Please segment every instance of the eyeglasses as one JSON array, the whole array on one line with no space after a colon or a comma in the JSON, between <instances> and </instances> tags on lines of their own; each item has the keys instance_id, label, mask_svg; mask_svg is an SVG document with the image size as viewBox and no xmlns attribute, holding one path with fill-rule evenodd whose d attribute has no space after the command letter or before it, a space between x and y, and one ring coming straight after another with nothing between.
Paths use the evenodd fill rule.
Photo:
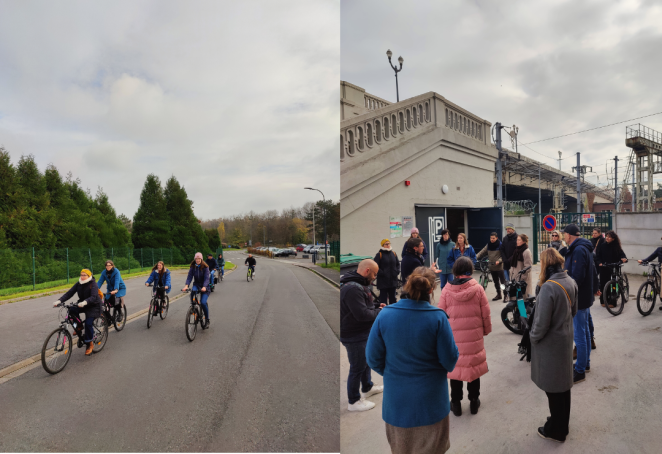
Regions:
<instances>
[{"instance_id":1,"label":"eyeglasses","mask_svg":"<svg viewBox=\"0 0 662 454\"><path fill-rule=\"evenodd\" d=\"M558 235L556 234L554 234L550 236L554 237L558 237Z\"/></svg>"}]
</instances>

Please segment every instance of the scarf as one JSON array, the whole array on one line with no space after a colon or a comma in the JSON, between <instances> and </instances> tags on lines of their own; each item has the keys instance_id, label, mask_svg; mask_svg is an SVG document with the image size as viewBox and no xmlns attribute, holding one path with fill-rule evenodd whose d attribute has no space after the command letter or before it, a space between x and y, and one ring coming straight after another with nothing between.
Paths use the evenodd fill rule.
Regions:
<instances>
[{"instance_id":1,"label":"scarf","mask_svg":"<svg viewBox=\"0 0 662 454\"><path fill-rule=\"evenodd\" d=\"M518 261L522 261L523 263L523 255L524 251L528 249L528 245L526 244L521 245L523 246L517 246L510 261L511 266L517 266Z\"/></svg>"},{"instance_id":2,"label":"scarf","mask_svg":"<svg viewBox=\"0 0 662 454\"><path fill-rule=\"evenodd\" d=\"M443 240L443 235L439 242L439 244L443 245L447 245L450 241L450 235L448 240Z\"/></svg>"},{"instance_id":3,"label":"scarf","mask_svg":"<svg viewBox=\"0 0 662 454\"><path fill-rule=\"evenodd\" d=\"M380 250L383 251L388 252L392 252L392 247L387 248L385 247L381 247Z\"/></svg>"},{"instance_id":4,"label":"scarf","mask_svg":"<svg viewBox=\"0 0 662 454\"><path fill-rule=\"evenodd\" d=\"M487 243L487 250L490 251L495 251L499 249L501 245L501 241L497 239L493 244L491 241Z\"/></svg>"}]
</instances>

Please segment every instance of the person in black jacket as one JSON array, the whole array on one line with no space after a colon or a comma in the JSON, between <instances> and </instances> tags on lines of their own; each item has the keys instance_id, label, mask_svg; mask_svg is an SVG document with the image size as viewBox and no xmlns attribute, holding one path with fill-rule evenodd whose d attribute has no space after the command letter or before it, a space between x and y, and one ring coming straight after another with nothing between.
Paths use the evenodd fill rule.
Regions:
<instances>
[{"instance_id":1,"label":"person in black jacket","mask_svg":"<svg viewBox=\"0 0 662 454\"><path fill-rule=\"evenodd\" d=\"M507 234L503 237L500 248L501 256L503 257L503 261L504 273L506 281L510 281L509 271L511 267L510 260L517 247L517 234L512 223L506 224L506 230ZM514 267L517 264L513 264Z\"/></svg>"},{"instance_id":2,"label":"person in black jacket","mask_svg":"<svg viewBox=\"0 0 662 454\"><path fill-rule=\"evenodd\" d=\"M209 253L205 262L208 266L210 271L210 283L213 284L214 280L214 274L216 270L217 270L219 266L217 261L214 258L212 253Z\"/></svg>"},{"instance_id":3,"label":"person in black jacket","mask_svg":"<svg viewBox=\"0 0 662 454\"><path fill-rule=\"evenodd\" d=\"M424 260L423 253L425 249L425 243L419 238L410 238L406 244L406 253L402 258L401 268L402 282L406 283L408 277L417 267L424 266Z\"/></svg>"},{"instance_id":4,"label":"person in black jacket","mask_svg":"<svg viewBox=\"0 0 662 454\"><path fill-rule=\"evenodd\" d=\"M400 262L396 253L392 250L390 240L384 239L381 243L381 248L373 260L379 265L379 271L377 275L377 287L380 291L379 298L379 303L392 304L396 303L396 292L400 271Z\"/></svg>"},{"instance_id":5,"label":"person in black jacket","mask_svg":"<svg viewBox=\"0 0 662 454\"><path fill-rule=\"evenodd\" d=\"M647 262L651 262L655 260L657 258L658 262L662 264L662 247L658 247L650 256L642 260L638 260L638 263ZM662 310L662 304L659 309Z\"/></svg>"},{"instance_id":6,"label":"person in black jacket","mask_svg":"<svg viewBox=\"0 0 662 454\"><path fill-rule=\"evenodd\" d=\"M410 239L420 239L423 243L423 250L421 253L424 261L427 258L428 254L427 246L426 246L425 242L421 239L418 228L412 228L410 237L403 247L402 254L401 252L401 257L405 258L403 257L409 252L407 251L408 247L407 244Z\"/></svg>"},{"instance_id":7,"label":"person in black jacket","mask_svg":"<svg viewBox=\"0 0 662 454\"><path fill-rule=\"evenodd\" d=\"M375 404L364 399L369 396L383 391L383 386L375 386L371 380L371 372L366 360L365 350L370 331L375 319L385 304L376 304L373 300L370 286L379 271L377 263L367 258L359 263L357 271L353 271L346 274L341 278L340 299L340 341L346 349L350 366L349 374L347 382L348 404L348 411L365 411L374 408ZM364 392L362 397L360 391Z\"/></svg>"},{"instance_id":8,"label":"person in black jacket","mask_svg":"<svg viewBox=\"0 0 662 454\"><path fill-rule=\"evenodd\" d=\"M89 356L93 350L93 345L92 341L94 336L94 319L101 315L101 307L103 300L103 295L100 291L94 278L91 271L87 269L83 269L80 274L80 279L74 284L72 288L68 291L59 299L53 303L53 307L56 307L70 299L76 293L80 302L76 306L69 309L69 313L74 316L79 316L81 312L85 314L84 326L85 325L84 341L87 346L85 354ZM76 328L76 333L80 336L79 328Z\"/></svg>"},{"instance_id":9,"label":"person in black jacket","mask_svg":"<svg viewBox=\"0 0 662 454\"><path fill-rule=\"evenodd\" d=\"M599 281L600 289L603 289L607 283L611 278L611 268L604 265L621 261L624 263L627 262L627 258L621 246L620 240L614 231L608 231L605 235L605 241L598 243L596 251L595 262L598 267ZM605 302L601 296L601 306L605 307Z\"/></svg>"}]
</instances>

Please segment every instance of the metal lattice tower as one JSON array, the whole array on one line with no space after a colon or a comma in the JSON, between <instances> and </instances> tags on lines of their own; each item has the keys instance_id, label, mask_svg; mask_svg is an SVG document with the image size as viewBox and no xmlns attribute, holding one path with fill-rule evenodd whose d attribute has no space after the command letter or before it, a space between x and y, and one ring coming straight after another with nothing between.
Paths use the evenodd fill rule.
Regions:
<instances>
[{"instance_id":1,"label":"metal lattice tower","mask_svg":"<svg viewBox=\"0 0 662 454\"><path fill-rule=\"evenodd\" d=\"M636 211L653 211L655 206L655 189L653 183L654 174L662 173L662 134L652 129L639 124L626 126L626 146L632 149L636 157L635 169L636 175Z\"/></svg>"}]
</instances>

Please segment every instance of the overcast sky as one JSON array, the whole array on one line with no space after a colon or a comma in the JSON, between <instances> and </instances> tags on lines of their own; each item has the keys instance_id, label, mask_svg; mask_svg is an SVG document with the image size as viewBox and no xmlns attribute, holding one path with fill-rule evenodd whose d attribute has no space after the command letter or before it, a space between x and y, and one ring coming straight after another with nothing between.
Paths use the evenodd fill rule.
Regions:
<instances>
[{"instance_id":1,"label":"overcast sky","mask_svg":"<svg viewBox=\"0 0 662 454\"><path fill-rule=\"evenodd\" d=\"M331 199L339 199L338 116L340 40L338 0L219 1L47 1L3 0L0 4L0 143L9 151L15 164L23 154L33 154L42 171L52 162L64 177L69 171L95 194L98 186L103 187L116 211L132 217L138 208L140 192L148 173L156 173L164 183L172 174L185 186L197 216L205 219L245 212L287 208L318 199L319 193L303 190L304 185L319 188Z\"/></svg>"},{"instance_id":2,"label":"overcast sky","mask_svg":"<svg viewBox=\"0 0 662 454\"><path fill-rule=\"evenodd\" d=\"M608 124L662 111L662 3L658 1L473 1L409 2L382 0L379 5L363 0L343 0L341 4L341 79L365 88L367 92L391 101L396 99L394 74L388 63L386 49L392 50L394 63L399 55L404 58L403 70L398 76L401 100L433 90L487 121L519 126L519 152L550 165L558 166L558 150L563 154L562 169L568 172L576 163L575 152L580 152L582 164L591 165L595 173L587 175L587 181L606 183L605 161L619 155L619 181L630 153L625 144L626 123L574 136L529 145L537 154L521 144ZM662 132L662 114L634 121ZM510 140L503 143L510 148Z\"/></svg>"}]
</instances>

